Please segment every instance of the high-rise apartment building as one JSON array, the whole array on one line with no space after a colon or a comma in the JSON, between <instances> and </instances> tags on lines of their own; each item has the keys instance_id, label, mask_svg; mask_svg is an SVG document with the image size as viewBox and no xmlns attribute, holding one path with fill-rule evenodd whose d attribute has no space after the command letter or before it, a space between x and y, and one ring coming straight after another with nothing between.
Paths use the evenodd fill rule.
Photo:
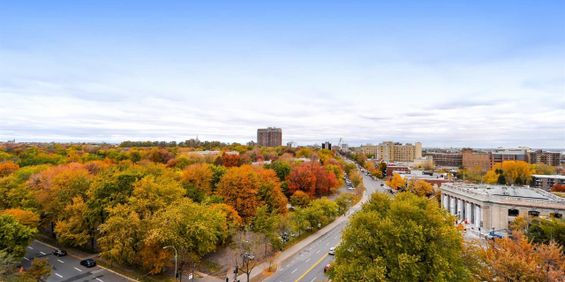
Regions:
<instances>
[{"instance_id":1,"label":"high-rise apartment building","mask_svg":"<svg viewBox=\"0 0 565 282\"><path fill-rule=\"evenodd\" d=\"M412 162L416 159L420 159L422 156L422 146L420 142L416 142L415 145L409 144L404 144L387 141L380 144L376 146L376 158L384 161L391 162Z\"/></svg>"},{"instance_id":2,"label":"high-rise apartment building","mask_svg":"<svg viewBox=\"0 0 565 282\"><path fill-rule=\"evenodd\" d=\"M327 142L322 143L322 149L325 149L332 150L332 144L330 142L326 141Z\"/></svg>"},{"instance_id":3,"label":"high-rise apartment building","mask_svg":"<svg viewBox=\"0 0 565 282\"><path fill-rule=\"evenodd\" d=\"M257 132L257 144L260 146L265 146L270 147L281 146L282 144L282 129L280 128L268 127L269 128L258 129Z\"/></svg>"}]
</instances>

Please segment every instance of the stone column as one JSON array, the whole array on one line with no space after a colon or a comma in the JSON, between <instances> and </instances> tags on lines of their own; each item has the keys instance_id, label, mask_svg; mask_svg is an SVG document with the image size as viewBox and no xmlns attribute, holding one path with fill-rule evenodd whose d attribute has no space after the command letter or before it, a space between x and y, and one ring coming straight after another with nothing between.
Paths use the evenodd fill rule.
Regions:
<instances>
[{"instance_id":1,"label":"stone column","mask_svg":"<svg viewBox=\"0 0 565 282\"><path fill-rule=\"evenodd\" d=\"M481 216L481 207L477 205L475 207L475 227L479 228L481 227L480 224L482 219Z\"/></svg>"},{"instance_id":2,"label":"stone column","mask_svg":"<svg viewBox=\"0 0 565 282\"><path fill-rule=\"evenodd\" d=\"M471 207L472 203L468 202L466 204L465 214L465 218L468 223L471 223L471 214L472 212Z\"/></svg>"},{"instance_id":3,"label":"stone column","mask_svg":"<svg viewBox=\"0 0 565 282\"><path fill-rule=\"evenodd\" d=\"M463 210L464 206L463 201L462 199L458 199L457 209L457 213L459 217L458 217L460 221L463 217Z\"/></svg>"},{"instance_id":4,"label":"stone column","mask_svg":"<svg viewBox=\"0 0 565 282\"><path fill-rule=\"evenodd\" d=\"M449 210L452 215L455 215L456 213L456 209L455 211L456 205L456 200L455 198L450 196L450 210Z\"/></svg>"}]
</instances>

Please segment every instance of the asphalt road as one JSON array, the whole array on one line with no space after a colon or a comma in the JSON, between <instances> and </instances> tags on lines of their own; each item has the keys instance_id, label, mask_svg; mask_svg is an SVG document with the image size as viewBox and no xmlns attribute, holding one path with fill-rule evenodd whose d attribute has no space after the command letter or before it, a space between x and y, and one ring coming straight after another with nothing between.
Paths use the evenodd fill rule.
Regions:
<instances>
[{"instance_id":1,"label":"asphalt road","mask_svg":"<svg viewBox=\"0 0 565 282\"><path fill-rule=\"evenodd\" d=\"M347 220L340 224L318 239L305 247L300 252L283 262L275 274L264 281L276 282L301 281L307 282L324 281L328 279L323 270L325 266L333 261L333 256L328 254L330 248L338 245L341 239L341 233L347 224ZM368 176L363 175L363 179L366 189L366 193L369 199L371 194L377 191L382 192L387 192L386 186L379 186L385 182L378 180L374 180ZM350 214L358 210L352 208L348 213Z\"/></svg>"},{"instance_id":2,"label":"asphalt road","mask_svg":"<svg viewBox=\"0 0 565 282\"><path fill-rule=\"evenodd\" d=\"M24 267L28 268L34 258L47 258L52 268L52 274L48 277L47 282L63 282L78 281L85 282L89 281L102 282L110 282L129 281L129 280L105 269L98 267L87 268L81 265L80 264L80 259L69 255L63 257L59 257L52 255L54 250L53 248L38 241L34 240L31 245L27 247L23 263Z\"/></svg>"}]
</instances>

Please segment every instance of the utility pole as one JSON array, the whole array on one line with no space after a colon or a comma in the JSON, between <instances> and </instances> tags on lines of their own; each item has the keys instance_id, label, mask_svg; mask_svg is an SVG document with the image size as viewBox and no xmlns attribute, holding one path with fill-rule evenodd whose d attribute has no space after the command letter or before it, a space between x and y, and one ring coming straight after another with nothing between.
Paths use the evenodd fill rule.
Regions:
<instances>
[{"instance_id":1,"label":"utility pole","mask_svg":"<svg viewBox=\"0 0 565 282\"><path fill-rule=\"evenodd\" d=\"M174 257L175 261L175 271L174 273L175 281L178 280L178 253L177 249L173 246L166 246L162 248L165 249L171 248L174 249L175 253Z\"/></svg>"}]
</instances>

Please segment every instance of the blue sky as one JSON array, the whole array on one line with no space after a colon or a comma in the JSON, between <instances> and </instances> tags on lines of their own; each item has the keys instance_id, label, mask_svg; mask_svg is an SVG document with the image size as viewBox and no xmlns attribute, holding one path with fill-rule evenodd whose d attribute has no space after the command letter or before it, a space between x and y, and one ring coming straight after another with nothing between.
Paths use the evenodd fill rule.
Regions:
<instances>
[{"instance_id":1,"label":"blue sky","mask_svg":"<svg viewBox=\"0 0 565 282\"><path fill-rule=\"evenodd\" d=\"M498 146L565 147L565 1L177 1L1 1L0 9L0 140L13 139L24 141L68 141L181 140L197 137L201 139L244 142L254 139L257 127L276 126L283 128L283 140L307 144L341 138L350 144L373 143L388 140L407 142L422 141L425 146L457 146L494 147Z\"/></svg>"}]
</instances>

